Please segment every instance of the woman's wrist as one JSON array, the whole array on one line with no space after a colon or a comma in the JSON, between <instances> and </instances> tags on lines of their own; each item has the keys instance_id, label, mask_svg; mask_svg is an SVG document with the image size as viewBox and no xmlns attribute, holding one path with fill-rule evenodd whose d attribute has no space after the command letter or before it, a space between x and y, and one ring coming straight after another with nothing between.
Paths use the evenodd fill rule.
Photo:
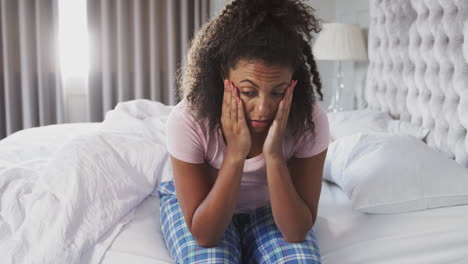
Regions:
<instances>
[{"instance_id":1,"label":"woman's wrist","mask_svg":"<svg viewBox=\"0 0 468 264\"><path fill-rule=\"evenodd\" d=\"M247 154L244 154L238 151L231 150L228 146L226 153L226 154L224 158L225 159L229 160L230 162L239 163L244 163L247 156Z\"/></svg>"}]
</instances>

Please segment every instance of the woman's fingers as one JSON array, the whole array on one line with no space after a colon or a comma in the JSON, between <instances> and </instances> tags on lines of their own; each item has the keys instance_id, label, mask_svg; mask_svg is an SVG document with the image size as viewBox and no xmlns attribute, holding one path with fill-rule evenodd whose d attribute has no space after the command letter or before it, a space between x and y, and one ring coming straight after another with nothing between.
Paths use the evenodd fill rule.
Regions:
<instances>
[{"instance_id":1,"label":"woman's fingers","mask_svg":"<svg viewBox=\"0 0 468 264\"><path fill-rule=\"evenodd\" d=\"M230 82L231 92L231 102L230 106L231 118L230 120L233 125L233 127L237 127L237 98L236 89L232 82Z\"/></svg>"},{"instance_id":2,"label":"woman's fingers","mask_svg":"<svg viewBox=\"0 0 468 264\"><path fill-rule=\"evenodd\" d=\"M238 91L234 84L230 80L225 80L224 83L225 87L224 91L222 109L222 113L221 120L224 128L235 133L239 133L239 129L247 128L247 124L245 123L245 119L243 105L241 99L239 98Z\"/></svg>"},{"instance_id":3,"label":"woman's fingers","mask_svg":"<svg viewBox=\"0 0 468 264\"><path fill-rule=\"evenodd\" d=\"M230 82L226 79L224 82L224 90L222 108L222 118L226 119L225 120L225 121L229 121L230 120L231 110L230 112L231 96L231 91L229 83Z\"/></svg>"},{"instance_id":4,"label":"woman's fingers","mask_svg":"<svg viewBox=\"0 0 468 264\"><path fill-rule=\"evenodd\" d=\"M292 81L290 87L288 89L288 95L285 101L285 105L284 114L285 117L288 117L290 111L290 107L292 102L293 94L294 89L297 83L297 80L293 80L295 81Z\"/></svg>"},{"instance_id":5,"label":"woman's fingers","mask_svg":"<svg viewBox=\"0 0 468 264\"><path fill-rule=\"evenodd\" d=\"M281 101L279 105L275 119L280 122L284 123L284 125L286 125L287 119L290 111L291 101L292 103L293 92L294 88L297 83L297 80L293 80L290 84L287 89L285 95Z\"/></svg>"},{"instance_id":6,"label":"woman's fingers","mask_svg":"<svg viewBox=\"0 0 468 264\"><path fill-rule=\"evenodd\" d=\"M240 98L238 96L237 101L238 107L237 105L238 112L237 117L238 115L238 121L240 125L245 124L246 126L244 119L244 113L243 104Z\"/></svg>"}]
</instances>

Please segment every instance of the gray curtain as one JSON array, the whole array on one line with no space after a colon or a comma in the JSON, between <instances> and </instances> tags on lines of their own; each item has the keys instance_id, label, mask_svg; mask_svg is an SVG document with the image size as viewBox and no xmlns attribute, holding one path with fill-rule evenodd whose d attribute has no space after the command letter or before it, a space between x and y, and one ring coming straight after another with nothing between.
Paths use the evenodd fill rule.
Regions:
<instances>
[{"instance_id":1,"label":"gray curtain","mask_svg":"<svg viewBox=\"0 0 468 264\"><path fill-rule=\"evenodd\" d=\"M63 122L63 110L60 74L59 75L58 48L58 0L0 0L0 62L0 139L21 129Z\"/></svg>"},{"instance_id":2,"label":"gray curtain","mask_svg":"<svg viewBox=\"0 0 468 264\"><path fill-rule=\"evenodd\" d=\"M175 96L176 78L176 72L185 56L188 49L189 42L196 30L209 19L209 0L88 0L88 26L91 42L90 49L91 55L89 80L88 81L89 117L90 121L102 121L106 112L114 108L118 102L142 98L158 101L167 104L174 104L177 100Z\"/></svg>"}]
</instances>

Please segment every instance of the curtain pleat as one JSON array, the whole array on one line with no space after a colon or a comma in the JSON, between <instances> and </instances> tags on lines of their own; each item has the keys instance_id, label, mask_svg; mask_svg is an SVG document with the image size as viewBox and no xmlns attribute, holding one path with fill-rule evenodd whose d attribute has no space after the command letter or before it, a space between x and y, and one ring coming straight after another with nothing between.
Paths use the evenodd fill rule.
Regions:
<instances>
[{"instance_id":1,"label":"curtain pleat","mask_svg":"<svg viewBox=\"0 0 468 264\"><path fill-rule=\"evenodd\" d=\"M190 30L189 17L189 3L186 1L181 1L180 5L180 43L180 47L181 61L184 61L186 57L186 52L183 52L188 50L189 40L190 42L189 36L193 35L192 34Z\"/></svg>"},{"instance_id":2,"label":"curtain pleat","mask_svg":"<svg viewBox=\"0 0 468 264\"><path fill-rule=\"evenodd\" d=\"M0 56L1 64L0 97L0 139L21 129L63 122L63 110L60 74L59 73L57 36L58 32L58 0L1 0L0 8L1 26L1 51Z\"/></svg>"},{"instance_id":3,"label":"curtain pleat","mask_svg":"<svg viewBox=\"0 0 468 264\"><path fill-rule=\"evenodd\" d=\"M181 24L176 24L175 18L176 14L176 9L175 5L176 1L167 1L166 19L167 51L168 56L167 59L167 64L168 68L166 73L168 78L167 82L168 88L162 90L164 94L163 101L164 101L170 104L175 104L175 93L172 91L175 91L175 74L170 74L176 72L177 68L176 64L179 59L178 53L177 46L180 43L178 38L179 34L178 30Z\"/></svg>"},{"instance_id":4,"label":"curtain pleat","mask_svg":"<svg viewBox=\"0 0 468 264\"><path fill-rule=\"evenodd\" d=\"M199 28L199 26L197 22L198 21L200 20L201 14L200 9L201 11L201 1L204 1L202 0L194 0L194 5L193 9L194 9L193 23L195 26L194 28L196 32Z\"/></svg>"},{"instance_id":5,"label":"curtain pleat","mask_svg":"<svg viewBox=\"0 0 468 264\"><path fill-rule=\"evenodd\" d=\"M41 65L36 64L36 42L35 26L34 3L33 1L21 0L18 1L19 7L19 12L21 19L19 19L19 42L20 68L21 92L23 127L27 128L27 127L38 123L37 110L38 110L37 97L37 83L34 79L34 70L41 71Z\"/></svg>"},{"instance_id":6,"label":"curtain pleat","mask_svg":"<svg viewBox=\"0 0 468 264\"><path fill-rule=\"evenodd\" d=\"M15 48L18 42L19 23L18 18L18 4L12 1L1 1L2 37L2 64L3 68L2 74L3 80L1 88L4 95L3 107L0 107L4 112L4 121L0 136L3 137L14 132L22 128L21 107L21 95L19 85L20 87L19 78L15 78L15 72L19 73L19 52L17 48Z\"/></svg>"},{"instance_id":7,"label":"curtain pleat","mask_svg":"<svg viewBox=\"0 0 468 264\"><path fill-rule=\"evenodd\" d=\"M135 98L148 98L149 94L146 93L144 88L146 85L146 80L144 72L144 69L148 67L148 66L143 59L144 54L143 51L148 49L145 44L149 41L147 41L147 35L144 35L143 32L148 32L148 28L146 27L146 23L142 23L147 19L146 13L142 11L141 1L133 1L133 6L134 5L132 18L133 18L132 24L133 24L134 40L133 44L134 58L135 76L133 84L135 88Z\"/></svg>"},{"instance_id":8,"label":"curtain pleat","mask_svg":"<svg viewBox=\"0 0 468 264\"><path fill-rule=\"evenodd\" d=\"M118 102L143 98L162 102L166 104L175 104L177 100L175 92L176 88L176 72L185 57L189 43L196 29L209 19L209 0L141 0L137 1L119 0L88 0L88 24L91 41L91 64L89 78L89 111L91 121L102 121L106 112L113 109Z\"/></svg>"},{"instance_id":9,"label":"curtain pleat","mask_svg":"<svg viewBox=\"0 0 468 264\"><path fill-rule=\"evenodd\" d=\"M161 60L161 48L157 46L161 41L161 37L158 33L158 25L160 25L158 19L162 16L155 16L150 14L157 14L162 11L161 6L154 1L150 1L147 15L149 19L149 72L151 72L150 77L150 83L149 87L150 91L150 99L156 101L158 98L158 90L160 90L160 82L162 74L158 69L159 67L159 63Z\"/></svg>"},{"instance_id":10,"label":"curtain pleat","mask_svg":"<svg viewBox=\"0 0 468 264\"><path fill-rule=\"evenodd\" d=\"M131 56L132 47L130 46L134 33L134 32L130 30L129 7L129 1L117 1L117 9L116 16L117 27L116 31L117 57L117 100L120 102L129 100L133 97L132 94L133 87L130 84L130 69L133 68Z\"/></svg>"}]
</instances>

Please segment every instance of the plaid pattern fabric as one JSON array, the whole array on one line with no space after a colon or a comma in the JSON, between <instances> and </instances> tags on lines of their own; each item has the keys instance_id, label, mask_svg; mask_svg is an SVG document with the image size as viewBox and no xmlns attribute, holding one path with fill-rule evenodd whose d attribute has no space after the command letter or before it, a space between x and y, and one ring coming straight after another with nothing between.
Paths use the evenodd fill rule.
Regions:
<instances>
[{"instance_id":1,"label":"plaid pattern fabric","mask_svg":"<svg viewBox=\"0 0 468 264\"><path fill-rule=\"evenodd\" d=\"M164 239L167 246L173 259L177 263L233 263L238 263L241 255L240 242L240 237L236 228L230 223L219 245L213 248L204 248L199 246L190 232L187 226L181 209L175 194L175 189L172 181L161 183L158 188L158 193L160 200L161 227Z\"/></svg>"},{"instance_id":2,"label":"plaid pattern fabric","mask_svg":"<svg viewBox=\"0 0 468 264\"><path fill-rule=\"evenodd\" d=\"M249 222L245 226L241 232L242 242L243 263L260 263L271 264L275 263L308 264L317 264L321 263L320 258L320 254L318 244L316 240L314 228L309 231L304 241L300 243L289 243L285 241L281 233L274 222L270 205L256 209L250 216Z\"/></svg>"},{"instance_id":3,"label":"plaid pattern fabric","mask_svg":"<svg viewBox=\"0 0 468 264\"><path fill-rule=\"evenodd\" d=\"M317 264L321 263L319 249L313 228L308 234L302 243L286 243L274 222L270 205L262 207L249 214L235 214L224 235L219 245L213 248L205 248L198 246L185 223L183 215L178 203L173 182L162 182L157 190L160 198L161 222L163 236L170 253L176 263L269 263L304 263Z\"/></svg>"}]
</instances>

